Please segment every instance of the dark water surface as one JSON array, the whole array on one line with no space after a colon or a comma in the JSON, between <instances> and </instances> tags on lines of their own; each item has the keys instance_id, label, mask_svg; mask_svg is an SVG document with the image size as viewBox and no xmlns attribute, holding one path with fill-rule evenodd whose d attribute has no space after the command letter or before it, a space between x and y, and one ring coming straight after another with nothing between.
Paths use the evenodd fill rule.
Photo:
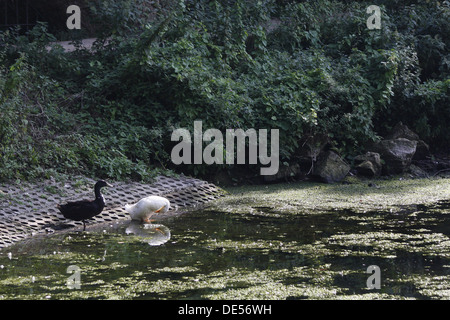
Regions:
<instances>
[{"instance_id":1,"label":"dark water surface","mask_svg":"<svg viewBox=\"0 0 450 320\"><path fill-rule=\"evenodd\" d=\"M376 212L356 213L349 210L288 215L279 213L270 208L258 207L250 212L229 213L206 210L200 210L160 221L157 225L145 226L127 221L101 225L83 232L67 231L25 241L0 251L0 299L193 299L435 299L450 298L450 214L448 202L440 202L430 206L413 206L399 212ZM366 272L369 266L378 266L380 276L380 289L369 289L367 281L371 274Z\"/></svg>"}]
</instances>

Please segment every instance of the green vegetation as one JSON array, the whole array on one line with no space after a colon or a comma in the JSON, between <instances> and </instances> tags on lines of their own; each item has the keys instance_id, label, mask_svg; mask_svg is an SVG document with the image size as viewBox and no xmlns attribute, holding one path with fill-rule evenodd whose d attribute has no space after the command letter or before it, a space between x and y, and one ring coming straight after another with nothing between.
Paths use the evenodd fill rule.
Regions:
<instances>
[{"instance_id":1,"label":"green vegetation","mask_svg":"<svg viewBox=\"0 0 450 320\"><path fill-rule=\"evenodd\" d=\"M414 130L435 149L445 147L450 138L448 127L450 119L449 98L449 1L330 1L298 2L269 0L261 1L168 1L163 8L148 6L141 0L114 1L99 0L89 3L89 18L96 27L98 40L92 51L81 49L66 54L57 46L47 52L46 45L57 40L44 22L23 36L15 29L0 33L0 180L46 178L59 174L78 174L124 179L148 180L158 173L171 170L205 176L230 167L200 165L174 167L170 160L170 152L174 144L170 139L173 129L183 127L192 131L194 120L202 120L205 128L216 128L224 132L228 128L280 128L280 154L282 162L294 161L298 151L300 138L307 133L325 133L342 154L349 157L361 151L366 143L375 140L400 120ZM366 9L371 3L381 6L382 29L368 30Z\"/></svg>"},{"instance_id":2,"label":"green vegetation","mask_svg":"<svg viewBox=\"0 0 450 320\"><path fill-rule=\"evenodd\" d=\"M376 211L386 211L395 212L407 210L419 205L430 205L450 198L450 179L446 178L426 179L401 179L373 180L368 184L366 180L348 179L352 182L348 184L324 184L312 182L303 182L287 184L278 184L266 186L244 186L228 188L229 194L225 197L215 201L212 207L216 210L236 213L236 207L246 212L256 204L263 208L270 208L275 211L295 215L307 212L313 214L317 211L350 210L361 213Z\"/></svg>"}]
</instances>

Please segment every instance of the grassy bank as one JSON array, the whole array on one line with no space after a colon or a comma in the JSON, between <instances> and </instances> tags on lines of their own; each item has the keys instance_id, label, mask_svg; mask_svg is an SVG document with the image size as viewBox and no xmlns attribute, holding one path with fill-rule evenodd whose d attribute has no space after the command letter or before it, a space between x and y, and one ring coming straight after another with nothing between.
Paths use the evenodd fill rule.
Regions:
<instances>
[{"instance_id":1,"label":"grassy bank","mask_svg":"<svg viewBox=\"0 0 450 320\"><path fill-rule=\"evenodd\" d=\"M393 211L402 210L411 206L433 203L437 201L450 199L450 178L416 179L408 179L397 177L392 179L364 180L353 178L346 180L350 183L336 184L327 184L311 182L302 182L256 186L244 186L228 188L229 196L216 202L214 207L222 210L233 211L237 208L246 211L250 209L257 212L259 207L271 208L275 211L295 214L301 212L315 212L333 210L348 209L360 212L379 210L388 210Z\"/></svg>"}]
</instances>

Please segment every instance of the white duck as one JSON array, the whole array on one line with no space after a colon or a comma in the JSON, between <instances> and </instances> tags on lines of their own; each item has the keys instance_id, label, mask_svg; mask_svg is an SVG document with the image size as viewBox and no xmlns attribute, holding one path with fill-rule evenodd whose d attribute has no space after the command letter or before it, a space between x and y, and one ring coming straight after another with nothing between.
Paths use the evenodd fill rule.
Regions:
<instances>
[{"instance_id":1,"label":"white duck","mask_svg":"<svg viewBox=\"0 0 450 320\"><path fill-rule=\"evenodd\" d=\"M129 204L125 205L125 209L130 215L133 220L139 220L146 223L150 223L150 217L158 213L164 213L168 211L170 207L170 203L168 199L158 196L149 196L138 201L136 204L132 205Z\"/></svg>"}]
</instances>

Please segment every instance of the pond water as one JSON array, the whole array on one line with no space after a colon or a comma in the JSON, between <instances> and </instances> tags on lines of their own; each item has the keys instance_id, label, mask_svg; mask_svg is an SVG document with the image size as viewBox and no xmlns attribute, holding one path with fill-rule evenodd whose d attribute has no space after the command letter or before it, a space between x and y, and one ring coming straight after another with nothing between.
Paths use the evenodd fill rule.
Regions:
<instances>
[{"instance_id":1,"label":"pond water","mask_svg":"<svg viewBox=\"0 0 450 320\"><path fill-rule=\"evenodd\" d=\"M450 219L449 202L440 202L430 206L413 206L399 212L375 212L357 213L350 210L311 212L287 215L268 207L255 207L249 212L230 213L213 210L199 210L163 220L154 225L143 226L126 220L111 224L100 225L83 232L75 230L61 231L44 237L31 239L0 251L0 299L257 299L435 299L450 298ZM379 267L380 289L369 289L367 268L374 265Z\"/></svg>"}]
</instances>

